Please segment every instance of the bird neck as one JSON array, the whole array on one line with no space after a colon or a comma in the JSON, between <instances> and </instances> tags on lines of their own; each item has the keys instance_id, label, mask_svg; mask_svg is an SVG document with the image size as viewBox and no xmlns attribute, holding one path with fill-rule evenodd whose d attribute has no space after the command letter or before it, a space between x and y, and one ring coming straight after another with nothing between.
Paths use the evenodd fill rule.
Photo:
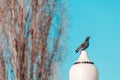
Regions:
<instances>
[{"instance_id":1,"label":"bird neck","mask_svg":"<svg viewBox=\"0 0 120 80\"><path fill-rule=\"evenodd\" d=\"M89 37L88 39L87 37L85 41L89 41Z\"/></svg>"}]
</instances>

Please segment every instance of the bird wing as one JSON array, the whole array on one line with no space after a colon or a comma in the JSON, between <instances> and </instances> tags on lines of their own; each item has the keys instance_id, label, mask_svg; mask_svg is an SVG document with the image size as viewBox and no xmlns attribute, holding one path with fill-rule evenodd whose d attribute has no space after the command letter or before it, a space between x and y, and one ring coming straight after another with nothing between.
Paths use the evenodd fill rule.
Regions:
<instances>
[{"instance_id":1,"label":"bird wing","mask_svg":"<svg viewBox=\"0 0 120 80\"><path fill-rule=\"evenodd\" d=\"M82 43L80 47L82 50L87 48L89 46L89 42L87 41L86 40L83 44Z\"/></svg>"},{"instance_id":2,"label":"bird wing","mask_svg":"<svg viewBox=\"0 0 120 80\"><path fill-rule=\"evenodd\" d=\"M75 51L77 53L81 50L82 50L86 49L89 45L89 43L90 42L86 41L78 47Z\"/></svg>"}]
</instances>

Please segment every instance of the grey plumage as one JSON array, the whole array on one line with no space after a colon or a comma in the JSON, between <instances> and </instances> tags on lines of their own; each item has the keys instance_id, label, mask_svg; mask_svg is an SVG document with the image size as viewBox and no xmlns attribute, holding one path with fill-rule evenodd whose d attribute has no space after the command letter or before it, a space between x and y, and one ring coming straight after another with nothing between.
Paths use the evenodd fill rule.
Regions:
<instances>
[{"instance_id":1,"label":"grey plumage","mask_svg":"<svg viewBox=\"0 0 120 80\"><path fill-rule=\"evenodd\" d=\"M89 47L89 42L90 36L86 37L85 41L74 51L77 53L81 50L84 50Z\"/></svg>"}]
</instances>

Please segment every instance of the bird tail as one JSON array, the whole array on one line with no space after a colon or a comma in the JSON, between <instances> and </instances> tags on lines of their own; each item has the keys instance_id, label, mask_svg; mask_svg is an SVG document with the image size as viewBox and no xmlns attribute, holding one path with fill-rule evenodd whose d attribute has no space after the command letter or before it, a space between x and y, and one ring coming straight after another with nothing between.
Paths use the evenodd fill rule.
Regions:
<instances>
[{"instance_id":1,"label":"bird tail","mask_svg":"<svg viewBox=\"0 0 120 80\"><path fill-rule=\"evenodd\" d=\"M80 47L76 49L75 52L78 53L81 49L81 47Z\"/></svg>"},{"instance_id":2,"label":"bird tail","mask_svg":"<svg viewBox=\"0 0 120 80\"><path fill-rule=\"evenodd\" d=\"M80 51L78 49L74 51L77 53Z\"/></svg>"}]
</instances>

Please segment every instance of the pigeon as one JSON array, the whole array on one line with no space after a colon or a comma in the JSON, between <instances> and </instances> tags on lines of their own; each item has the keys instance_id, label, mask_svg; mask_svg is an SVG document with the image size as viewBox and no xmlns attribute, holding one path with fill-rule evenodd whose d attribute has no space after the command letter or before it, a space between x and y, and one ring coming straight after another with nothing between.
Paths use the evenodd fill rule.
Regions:
<instances>
[{"instance_id":1,"label":"pigeon","mask_svg":"<svg viewBox=\"0 0 120 80\"><path fill-rule=\"evenodd\" d=\"M87 47L88 49L89 43L90 36L87 36L85 40L75 51L77 53L81 50L85 50Z\"/></svg>"}]
</instances>

